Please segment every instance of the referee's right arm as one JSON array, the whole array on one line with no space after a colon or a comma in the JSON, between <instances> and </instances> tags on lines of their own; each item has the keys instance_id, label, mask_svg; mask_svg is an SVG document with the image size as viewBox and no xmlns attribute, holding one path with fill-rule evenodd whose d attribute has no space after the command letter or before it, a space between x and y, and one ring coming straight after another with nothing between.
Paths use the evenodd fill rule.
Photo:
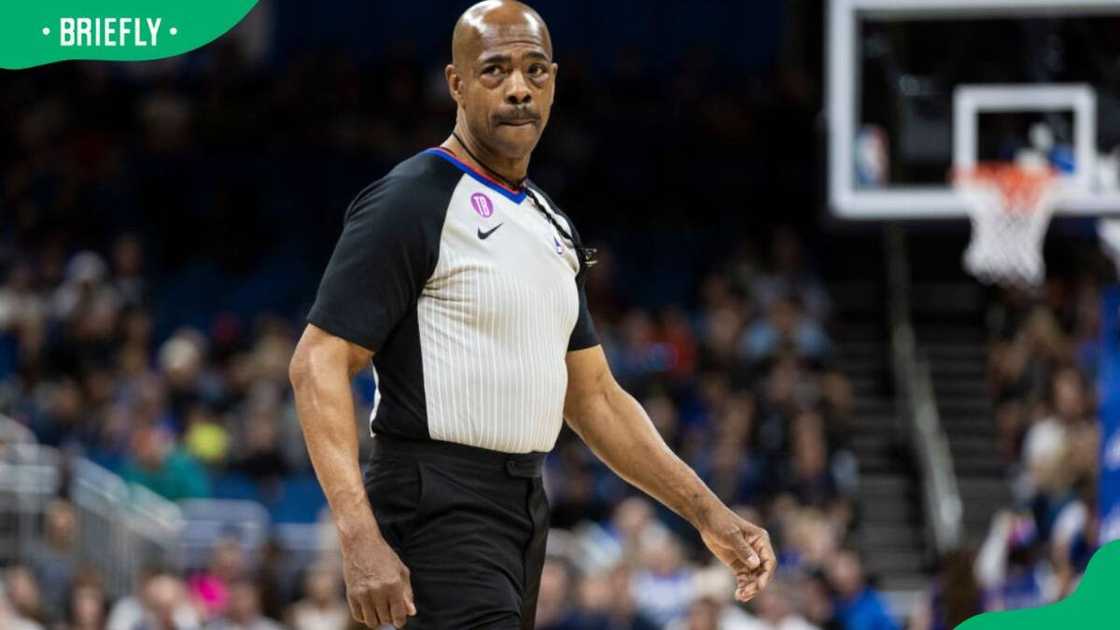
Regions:
<instances>
[{"instance_id":1,"label":"referee's right arm","mask_svg":"<svg viewBox=\"0 0 1120 630\"><path fill-rule=\"evenodd\" d=\"M390 623L397 627L403 626L407 615L415 614L408 569L382 537L366 494L358 461L359 452L351 385L354 374L370 364L373 352L335 336L313 325L308 325L296 348L289 370L299 418L313 466L327 498L338 529L343 556L349 606L355 619L372 627Z\"/></svg>"},{"instance_id":2,"label":"referee's right arm","mask_svg":"<svg viewBox=\"0 0 1120 630\"><path fill-rule=\"evenodd\" d=\"M290 372L298 415L315 472L326 495L339 533L348 602L354 619L373 627L390 623L400 628L415 610L408 570L382 536L365 491L360 465L354 405L351 390L352 377L362 368L369 368L374 355L415 302L430 271L433 249L439 232L431 218L442 217L447 201L406 181L390 176L362 190L347 210L343 230L321 280L316 299L309 313L307 326L293 355Z\"/></svg>"}]
</instances>

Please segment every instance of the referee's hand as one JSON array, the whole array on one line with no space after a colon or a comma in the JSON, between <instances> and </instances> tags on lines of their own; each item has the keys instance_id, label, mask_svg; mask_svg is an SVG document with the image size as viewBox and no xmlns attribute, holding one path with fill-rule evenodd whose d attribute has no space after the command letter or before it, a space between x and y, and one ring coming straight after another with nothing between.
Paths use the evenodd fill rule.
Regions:
<instances>
[{"instance_id":1,"label":"referee's hand","mask_svg":"<svg viewBox=\"0 0 1120 630\"><path fill-rule=\"evenodd\" d=\"M403 627L408 617L416 614L410 579L410 573L394 551L378 534L364 539L341 542L344 576L349 607L354 619L372 628L390 624L398 628Z\"/></svg>"},{"instance_id":2,"label":"referee's hand","mask_svg":"<svg viewBox=\"0 0 1120 630\"><path fill-rule=\"evenodd\" d=\"M749 601L767 586L776 567L776 560L767 531L742 518L726 507L721 506L706 518L698 529L704 542L716 557L734 571L736 578L736 599L742 602Z\"/></svg>"}]
</instances>

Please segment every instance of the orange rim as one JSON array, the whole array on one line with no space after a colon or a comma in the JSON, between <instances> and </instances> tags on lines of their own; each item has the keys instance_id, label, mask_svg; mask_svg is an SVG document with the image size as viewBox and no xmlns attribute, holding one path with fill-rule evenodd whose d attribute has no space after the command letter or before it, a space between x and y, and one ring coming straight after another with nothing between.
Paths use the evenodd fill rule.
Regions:
<instances>
[{"instance_id":1,"label":"orange rim","mask_svg":"<svg viewBox=\"0 0 1120 630\"><path fill-rule=\"evenodd\" d=\"M1040 170L1028 169L1011 162L989 162L979 164L973 168L960 170L954 173L953 181L956 186L975 186L996 188L1003 202L1003 209L1008 212L1029 213L1036 211L1044 193L1056 182L1057 173L1051 166Z\"/></svg>"}]
</instances>

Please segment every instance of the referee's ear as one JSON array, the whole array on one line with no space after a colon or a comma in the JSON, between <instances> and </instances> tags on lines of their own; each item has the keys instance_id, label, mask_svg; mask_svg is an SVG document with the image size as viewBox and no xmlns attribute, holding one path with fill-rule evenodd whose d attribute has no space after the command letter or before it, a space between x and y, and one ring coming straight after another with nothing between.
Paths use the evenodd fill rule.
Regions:
<instances>
[{"instance_id":1,"label":"referee's ear","mask_svg":"<svg viewBox=\"0 0 1120 630\"><path fill-rule=\"evenodd\" d=\"M552 100L550 104L550 109L553 104L555 104L557 91L555 88L557 84L559 65L555 62L551 62L551 71L552 79L551 77L552 89Z\"/></svg>"},{"instance_id":2,"label":"referee's ear","mask_svg":"<svg viewBox=\"0 0 1120 630\"><path fill-rule=\"evenodd\" d=\"M449 92L454 101L461 107L462 105L462 78L453 64L448 64L445 68L445 76L448 86Z\"/></svg>"}]
</instances>

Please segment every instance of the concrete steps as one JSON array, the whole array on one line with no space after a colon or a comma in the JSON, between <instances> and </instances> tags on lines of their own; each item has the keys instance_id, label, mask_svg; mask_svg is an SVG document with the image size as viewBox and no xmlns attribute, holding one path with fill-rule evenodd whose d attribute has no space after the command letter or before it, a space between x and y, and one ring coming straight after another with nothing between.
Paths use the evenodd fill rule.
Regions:
<instances>
[{"instance_id":1,"label":"concrete steps","mask_svg":"<svg viewBox=\"0 0 1120 630\"><path fill-rule=\"evenodd\" d=\"M862 322L838 326L832 331L836 347L835 365L852 382L854 405L849 444L859 464L860 480L856 502L860 525L853 535L853 541L864 559L866 572L878 580L879 587L891 592L911 590L927 586L929 552L922 505L921 488L913 466L913 460L891 388L893 384L888 344L889 336L884 325Z\"/></svg>"},{"instance_id":2,"label":"concrete steps","mask_svg":"<svg viewBox=\"0 0 1120 630\"><path fill-rule=\"evenodd\" d=\"M988 345L977 316L970 322L961 319L953 323L929 323L917 326L918 344L929 362L942 425L948 437L964 511L964 542L972 547L979 544L987 530L992 514L1010 504L1011 498L1006 469L998 449L994 414L987 377ZM925 322L936 320L930 312L926 312Z\"/></svg>"}]
</instances>

